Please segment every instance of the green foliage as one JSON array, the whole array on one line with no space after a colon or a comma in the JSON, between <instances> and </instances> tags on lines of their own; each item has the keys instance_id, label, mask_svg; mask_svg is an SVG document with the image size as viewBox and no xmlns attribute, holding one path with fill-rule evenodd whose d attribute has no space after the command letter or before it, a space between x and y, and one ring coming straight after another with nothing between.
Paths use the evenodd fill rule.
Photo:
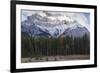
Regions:
<instances>
[{"instance_id":1,"label":"green foliage","mask_svg":"<svg viewBox=\"0 0 100 73\"><path fill-rule=\"evenodd\" d=\"M41 58L43 56L53 56L62 55L66 55L81 54L89 54L90 52L90 41L89 36L86 35L86 33L83 37L79 38L81 37L74 38L71 36L70 38L69 36L65 37L54 38L50 37L46 38L42 37L41 38L37 38L30 36L26 36L22 34L21 41L21 51L22 57L29 57L33 58L31 57Z\"/></svg>"}]
</instances>

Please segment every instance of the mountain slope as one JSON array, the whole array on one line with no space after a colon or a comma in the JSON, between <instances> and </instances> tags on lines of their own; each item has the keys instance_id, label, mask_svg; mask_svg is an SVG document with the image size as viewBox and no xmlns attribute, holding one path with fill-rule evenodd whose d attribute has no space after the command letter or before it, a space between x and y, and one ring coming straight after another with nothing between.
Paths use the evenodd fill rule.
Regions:
<instances>
[{"instance_id":1,"label":"mountain slope","mask_svg":"<svg viewBox=\"0 0 100 73\"><path fill-rule=\"evenodd\" d=\"M63 37L66 36L81 37L85 34L88 34L89 36L89 30L85 27L78 23L78 22L67 16L62 15L58 14L52 14L45 12L41 12L39 13L33 14L32 16L28 16L27 19L28 20L23 21L21 24L21 31L24 32L28 33L29 35L36 36L44 36L51 37L55 37L55 38L63 36Z\"/></svg>"}]
</instances>

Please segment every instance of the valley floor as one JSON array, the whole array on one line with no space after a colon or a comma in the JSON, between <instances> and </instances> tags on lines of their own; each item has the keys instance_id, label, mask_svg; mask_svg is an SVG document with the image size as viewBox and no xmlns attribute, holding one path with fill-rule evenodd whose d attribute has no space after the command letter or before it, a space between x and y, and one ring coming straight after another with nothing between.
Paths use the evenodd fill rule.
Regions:
<instances>
[{"instance_id":1,"label":"valley floor","mask_svg":"<svg viewBox=\"0 0 100 73\"><path fill-rule=\"evenodd\" d=\"M90 55L67 55L65 56L48 56L35 58L27 58L29 57L25 58L21 58L21 62L23 63L36 62L40 62L53 61L61 61L74 60L85 60L90 59Z\"/></svg>"}]
</instances>

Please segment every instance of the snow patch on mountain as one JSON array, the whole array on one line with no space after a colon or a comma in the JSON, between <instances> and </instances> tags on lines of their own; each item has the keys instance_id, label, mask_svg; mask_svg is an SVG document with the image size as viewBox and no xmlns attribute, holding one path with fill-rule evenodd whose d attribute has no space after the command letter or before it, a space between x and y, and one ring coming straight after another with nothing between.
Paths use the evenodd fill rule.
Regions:
<instances>
[{"instance_id":1,"label":"snow patch on mountain","mask_svg":"<svg viewBox=\"0 0 100 73\"><path fill-rule=\"evenodd\" d=\"M70 16L71 15L67 15L60 13L62 14L58 13L55 13L57 14L50 12L52 13L44 11L40 11L40 12L35 13L29 16L27 16L27 20L22 21L22 25L25 26L29 26L24 28L28 28L26 30L28 29L29 31L31 29L32 32L34 32L33 35L34 33L41 34L39 33L44 32L48 33L53 37L58 37L62 35L67 29L74 30L74 31L73 32L73 34L77 32L74 32L75 31L80 32L82 31L79 30L75 30L78 28L84 28L85 27L89 32L89 28L85 25L88 25L84 23L83 25L82 19L81 21L78 17L78 19L76 17L76 19L74 18L77 16L74 15L75 16L75 17L71 17L74 16L72 15ZM38 30L37 29L41 29L39 30ZM84 31L86 30L81 30ZM82 22L82 24L80 23ZM34 29L35 29L34 31L33 29ZM35 31L35 30L37 30L37 31ZM78 20L79 19L79 22Z\"/></svg>"}]
</instances>

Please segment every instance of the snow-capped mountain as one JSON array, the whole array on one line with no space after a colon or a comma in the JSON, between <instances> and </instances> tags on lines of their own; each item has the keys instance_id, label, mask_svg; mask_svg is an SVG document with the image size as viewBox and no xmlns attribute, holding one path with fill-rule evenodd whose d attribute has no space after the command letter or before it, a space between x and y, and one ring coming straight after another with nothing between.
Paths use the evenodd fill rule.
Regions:
<instances>
[{"instance_id":1,"label":"snow-capped mountain","mask_svg":"<svg viewBox=\"0 0 100 73\"><path fill-rule=\"evenodd\" d=\"M46 31L44 31L35 25L34 24L29 26L27 23L31 24L27 21L26 20L24 24L24 21L21 26L21 32L23 33L27 33L29 35L34 36L32 37L37 36L49 36L50 34Z\"/></svg>"},{"instance_id":2,"label":"snow-capped mountain","mask_svg":"<svg viewBox=\"0 0 100 73\"><path fill-rule=\"evenodd\" d=\"M71 28L66 29L64 33L61 35L66 36L70 36L77 37L81 37L85 35L83 34L88 34L86 35L90 36L90 33L85 27L81 28L83 27L78 27L74 29L69 29Z\"/></svg>"},{"instance_id":3,"label":"snow-capped mountain","mask_svg":"<svg viewBox=\"0 0 100 73\"><path fill-rule=\"evenodd\" d=\"M30 16L27 16L27 20L23 21L21 25L21 30L22 32L26 32L30 35L35 36L49 36L54 37L69 36L67 35L75 37L80 37L84 35L85 33L88 34L89 34L89 30L85 27L77 22L77 21L72 18L71 17L60 14L57 14L56 12L56 14L48 12L41 11L41 12L36 13Z\"/></svg>"}]
</instances>

